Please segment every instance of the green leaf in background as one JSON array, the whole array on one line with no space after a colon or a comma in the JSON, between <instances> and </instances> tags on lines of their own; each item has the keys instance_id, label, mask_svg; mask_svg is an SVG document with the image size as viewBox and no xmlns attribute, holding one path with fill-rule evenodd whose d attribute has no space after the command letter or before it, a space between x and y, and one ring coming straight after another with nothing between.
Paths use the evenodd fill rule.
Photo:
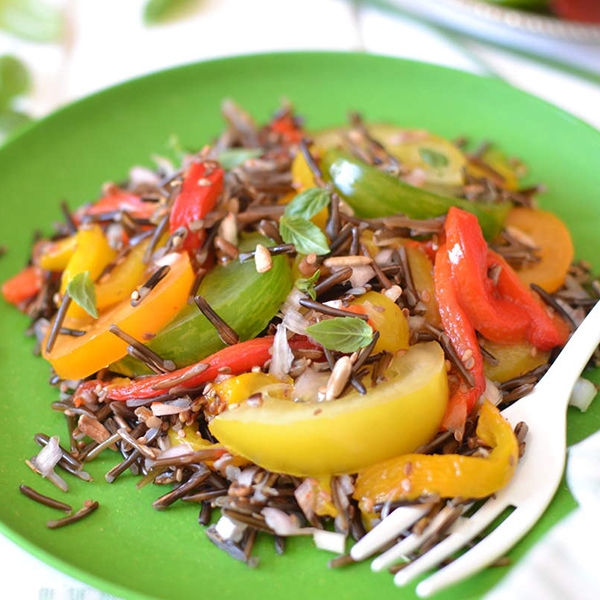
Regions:
<instances>
[{"instance_id":1,"label":"green leaf in background","mask_svg":"<svg viewBox=\"0 0 600 600\"><path fill-rule=\"evenodd\" d=\"M0 0L0 28L13 35L37 42L55 42L61 39L64 29L64 16L60 10L42 0Z\"/></svg>"},{"instance_id":2,"label":"green leaf in background","mask_svg":"<svg viewBox=\"0 0 600 600\"><path fill-rule=\"evenodd\" d=\"M373 334L373 330L364 320L354 317L335 317L320 322L310 326L306 329L310 336L327 349L347 353L355 352L369 344L372 340Z\"/></svg>"},{"instance_id":3,"label":"green leaf in background","mask_svg":"<svg viewBox=\"0 0 600 600\"><path fill-rule=\"evenodd\" d=\"M419 153L421 157L426 163L435 168L440 168L448 166L449 162L447 157L443 154L436 151L432 149L423 147L419 149Z\"/></svg>"},{"instance_id":4,"label":"green leaf in background","mask_svg":"<svg viewBox=\"0 0 600 600\"><path fill-rule=\"evenodd\" d=\"M29 90L30 84L30 78L27 69L23 63L13 56L6 55L0 57L0 109L8 107L13 98L24 94Z\"/></svg>"},{"instance_id":5,"label":"green leaf in background","mask_svg":"<svg viewBox=\"0 0 600 600\"><path fill-rule=\"evenodd\" d=\"M319 278L320 274L320 270L317 270L311 277L307 278L298 278L295 283L295 287L299 290L308 294L312 299L312 300L316 300L316 293L314 289L314 285Z\"/></svg>"},{"instance_id":6,"label":"green leaf in background","mask_svg":"<svg viewBox=\"0 0 600 600\"><path fill-rule=\"evenodd\" d=\"M67 292L71 298L76 303L93 317L98 318L95 288L90 276L89 270L75 276L67 286Z\"/></svg>"},{"instance_id":7,"label":"green leaf in background","mask_svg":"<svg viewBox=\"0 0 600 600\"><path fill-rule=\"evenodd\" d=\"M284 215L280 220L280 233L284 242L294 244L297 251L301 254L307 254L314 253L318 255L328 254L329 250L327 240L321 230L315 225L309 221L303 218L294 216L289 217Z\"/></svg>"},{"instance_id":8,"label":"green leaf in background","mask_svg":"<svg viewBox=\"0 0 600 600\"><path fill-rule=\"evenodd\" d=\"M31 122L31 119L26 115L17 111L7 110L0 110L0 145L17 130L27 124Z\"/></svg>"},{"instance_id":9,"label":"green leaf in background","mask_svg":"<svg viewBox=\"0 0 600 600\"><path fill-rule=\"evenodd\" d=\"M331 191L321 188L310 188L296 196L287 206L284 214L289 217L294 216L309 219L316 215L330 203L331 199Z\"/></svg>"},{"instance_id":10,"label":"green leaf in background","mask_svg":"<svg viewBox=\"0 0 600 600\"><path fill-rule=\"evenodd\" d=\"M147 0L144 10L143 17L144 21L147 25L151 25L168 21L176 18L196 2L193 0Z\"/></svg>"},{"instance_id":11,"label":"green leaf in background","mask_svg":"<svg viewBox=\"0 0 600 600\"><path fill-rule=\"evenodd\" d=\"M263 153L263 149L237 148L233 148L231 149L225 150L219 154L218 159L222 167L226 170L231 170L242 164L247 160L260 157Z\"/></svg>"}]
</instances>

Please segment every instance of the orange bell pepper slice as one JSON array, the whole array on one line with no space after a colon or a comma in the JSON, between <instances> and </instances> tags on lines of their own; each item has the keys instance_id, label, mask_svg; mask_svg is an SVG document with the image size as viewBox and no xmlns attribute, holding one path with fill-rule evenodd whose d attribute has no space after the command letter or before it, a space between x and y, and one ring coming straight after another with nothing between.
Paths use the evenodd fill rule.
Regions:
<instances>
[{"instance_id":1,"label":"orange bell pepper slice","mask_svg":"<svg viewBox=\"0 0 600 600\"><path fill-rule=\"evenodd\" d=\"M18 305L23 302L37 295L41 289L42 285L42 274L41 269L35 266L29 266L2 284L2 294L6 301L14 305Z\"/></svg>"},{"instance_id":2,"label":"orange bell pepper slice","mask_svg":"<svg viewBox=\"0 0 600 600\"><path fill-rule=\"evenodd\" d=\"M421 496L436 494L443 498L485 498L506 486L512 477L518 461L519 452L517 439L511 426L491 403L486 401L482 406L476 431L478 438L491 448L488 458L448 454L440 455L408 454L382 462L359 472L356 480L354 498L358 500L363 512L370 512L374 504L397 500L413 500Z\"/></svg>"}]
</instances>

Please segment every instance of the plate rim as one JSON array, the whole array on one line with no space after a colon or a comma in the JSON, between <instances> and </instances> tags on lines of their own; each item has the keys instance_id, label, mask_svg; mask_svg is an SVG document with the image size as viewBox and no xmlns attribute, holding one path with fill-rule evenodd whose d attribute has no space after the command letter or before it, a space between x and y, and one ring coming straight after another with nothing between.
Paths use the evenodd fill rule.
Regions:
<instances>
[{"instance_id":1,"label":"plate rim","mask_svg":"<svg viewBox=\"0 0 600 600\"><path fill-rule=\"evenodd\" d=\"M453 76L473 81L478 80L489 86L506 89L528 101L542 105L556 114L560 119L565 119L585 128L597 136L600 146L600 131L587 122L550 102L513 86L503 80L471 73L458 69L424 62L381 54L355 51L315 50L296 51L264 52L235 55L185 63L172 67L155 71L120 82L64 105L43 118L29 124L8 139L0 149L0 167L5 156L11 152L13 146L32 135L36 135L36 130L55 119L60 118L75 107L94 102L128 87L155 77L194 69L206 63L214 66L279 58L294 60L295 58L316 59L320 57L337 57L345 59L373 60L399 64L410 64L422 69L444 73L451 72ZM150 596L126 586L109 581L56 556L22 535L5 522L0 513L0 533L24 550L47 565L85 584L118 597L136 600L157 600L157 596Z\"/></svg>"}]
</instances>

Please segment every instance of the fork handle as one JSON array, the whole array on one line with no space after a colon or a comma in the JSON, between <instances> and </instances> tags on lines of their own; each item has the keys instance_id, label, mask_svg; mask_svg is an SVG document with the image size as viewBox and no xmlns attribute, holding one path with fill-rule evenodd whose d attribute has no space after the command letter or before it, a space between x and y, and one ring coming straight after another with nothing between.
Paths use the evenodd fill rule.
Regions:
<instances>
[{"instance_id":1,"label":"fork handle","mask_svg":"<svg viewBox=\"0 0 600 600\"><path fill-rule=\"evenodd\" d=\"M535 388L553 392L551 396L558 402L564 402L565 408L568 403L571 392L577 380L600 342L600 302L598 302L573 334L551 367Z\"/></svg>"}]
</instances>

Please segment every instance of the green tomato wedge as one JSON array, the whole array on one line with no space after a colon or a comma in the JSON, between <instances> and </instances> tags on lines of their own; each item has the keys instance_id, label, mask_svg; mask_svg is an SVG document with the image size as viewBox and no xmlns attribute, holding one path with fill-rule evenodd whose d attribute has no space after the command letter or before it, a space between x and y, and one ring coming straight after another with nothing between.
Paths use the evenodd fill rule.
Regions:
<instances>
[{"instance_id":1,"label":"green tomato wedge","mask_svg":"<svg viewBox=\"0 0 600 600\"><path fill-rule=\"evenodd\" d=\"M264 329L275 315L292 288L292 276L288 256L273 256L272 269L262 274L258 273L253 260L242 263L237 260L225 266L219 265L207 274L200 286L198 293L203 296L220 317L234 329L242 341L254 338ZM174 319L146 345L164 359L173 360L179 369L199 361L223 348L225 344L220 340L214 327L195 305L185 306ZM146 374L150 371L140 362L130 357L126 357L110 368L128 376ZM269 239L256 234L244 238L239 245L240 251L252 251L259 243L265 246L272 245Z\"/></svg>"},{"instance_id":2,"label":"green tomato wedge","mask_svg":"<svg viewBox=\"0 0 600 600\"><path fill-rule=\"evenodd\" d=\"M332 181L338 193L352 208L359 218L379 218L401 213L412 219L425 219L445 215L452 205L476 215L486 238L491 239L500 232L507 214L512 207L511 202L501 202L484 204L447 196L443 196L412 186L357 159L339 150L332 149L325 152L320 165L326 178Z\"/></svg>"}]
</instances>

